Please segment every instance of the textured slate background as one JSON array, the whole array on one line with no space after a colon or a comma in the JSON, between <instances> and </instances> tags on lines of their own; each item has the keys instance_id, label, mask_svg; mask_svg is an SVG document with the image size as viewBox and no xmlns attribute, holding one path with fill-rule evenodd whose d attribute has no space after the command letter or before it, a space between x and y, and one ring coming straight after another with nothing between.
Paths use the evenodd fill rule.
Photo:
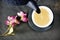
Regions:
<instances>
[{"instance_id":1,"label":"textured slate background","mask_svg":"<svg viewBox=\"0 0 60 40\"><path fill-rule=\"evenodd\" d=\"M54 21L53 28L52 28L49 30L45 32L37 32L32 30L28 24L29 23L22 23L18 26L15 27L15 31L16 35L15 36L1 37L0 36L0 40L60 40L60 0L38 0L37 3L39 5L43 5L47 6L51 8L54 14ZM14 6L9 4L9 6L7 3L2 1L3 0L0 0L0 34L2 34L5 30L6 32L7 27L4 22L6 21L4 20L6 20L8 15L12 16L13 15L17 15L15 14L21 10L26 11L24 12L29 13L31 9L29 7L23 6Z\"/></svg>"}]
</instances>

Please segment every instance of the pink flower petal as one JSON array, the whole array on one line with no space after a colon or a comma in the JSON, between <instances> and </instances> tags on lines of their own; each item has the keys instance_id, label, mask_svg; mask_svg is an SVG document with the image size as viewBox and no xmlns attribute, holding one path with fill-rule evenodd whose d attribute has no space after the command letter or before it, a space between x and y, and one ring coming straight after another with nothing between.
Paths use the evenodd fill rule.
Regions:
<instances>
[{"instance_id":1,"label":"pink flower petal","mask_svg":"<svg viewBox=\"0 0 60 40\"><path fill-rule=\"evenodd\" d=\"M23 22L27 22L29 20L27 18L23 18L22 20Z\"/></svg>"},{"instance_id":2,"label":"pink flower petal","mask_svg":"<svg viewBox=\"0 0 60 40\"><path fill-rule=\"evenodd\" d=\"M23 12L26 17L28 15L24 12Z\"/></svg>"},{"instance_id":3,"label":"pink flower petal","mask_svg":"<svg viewBox=\"0 0 60 40\"><path fill-rule=\"evenodd\" d=\"M6 21L5 24L8 25L9 25L9 21Z\"/></svg>"},{"instance_id":4,"label":"pink flower petal","mask_svg":"<svg viewBox=\"0 0 60 40\"><path fill-rule=\"evenodd\" d=\"M21 16L20 13L17 13L18 16Z\"/></svg>"},{"instance_id":5,"label":"pink flower petal","mask_svg":"<svg viewBox=\"0 0 60 40\"><path fill-rule=\"evenodd\" d=\"M16 16L10 16L14 19L15 19Z\"/></svg>"},{"instance_id":6,"label":"pink flower petal","mask_svg":"<svg viewBox=\"0 0 60 40\"><path fill-rule=\"evenodd\" d=\"M20 11L20 12L16 14L19 16L24 16L24 12Z\"/></svg>"},{"instance_id":7,"label":"pink flower petal","mask_svg":"<svg viewBox=\"0 0 60 40\"><path fill-rule=\"evenodd\" d=\"M20 24L20 22L16 20L15 21L16 24Z\"/></svg>"},{"instance_id":8,"label":"pink flower petal","mask_svg":"<svg viewBox=\"0 0 60 40\"><path fill-rule=\"evenodd\" d=\"M10 16L8 16L8 20L11 21L13 18Z\"/></svg>"}]
</instances>

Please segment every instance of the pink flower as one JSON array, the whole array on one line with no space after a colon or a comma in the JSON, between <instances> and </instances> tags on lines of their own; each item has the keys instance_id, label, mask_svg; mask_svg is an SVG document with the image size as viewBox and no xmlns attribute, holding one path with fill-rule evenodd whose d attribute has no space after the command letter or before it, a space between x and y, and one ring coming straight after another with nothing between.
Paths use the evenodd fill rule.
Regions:
<instances>
[{"instance_id":1,"label":"pink flower","mask_svg":"<svg viewBox=\"0 0 60 40\"><path fill-rule=\"evenodd\" d=\"M16 14L21 17L21 21L26 22L28 21L27 14L21 11L18 13Z\"/></svg>"},{"instance_id":2,"label":"pink flower","mask_svg":"<svg viewBox=\"0 0 60 40\"><path fill-rule=\"evenodd\" d=\"M10 25L15 26L16 24L20 24L20 23L17 19L16 20L17 16L8 16L7 20L8 19L7 21L6 19L6 25ZM27 22L28 21L27 14L21 11L18 13L16 14L21 17L21 20L19 21Z\"/></svg>"},{"instance_id":3,"label":"pink flower","mask_svg":"<svg viewBox=\"0 0 60 40\"><path fill-rule=\"evenodd\" d=\"M17 24L19 24L21 23L16 20L16 16L8 16L7 20L8 19L6 22L6 25L12 25L13 26Z\"/></svg>"}]
</instances>

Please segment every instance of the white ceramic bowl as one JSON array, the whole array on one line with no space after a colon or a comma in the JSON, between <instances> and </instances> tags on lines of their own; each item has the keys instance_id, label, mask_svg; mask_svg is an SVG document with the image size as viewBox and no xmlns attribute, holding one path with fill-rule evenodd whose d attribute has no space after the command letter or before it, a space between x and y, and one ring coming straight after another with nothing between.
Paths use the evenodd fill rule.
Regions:
<instances>
[{"instance_id":1,"label":"white ceramic bowl","mask_svg":"<svg viewBox=\"0 0 60 40\"><path fill-rule=\"evenodd\" d=\"M32 20L34 24L38 27L43 28L48 27L53 21L53 13L50 8L49 8L46 6L39 6L39 8L43 8L47 10L49 14L50 19L49 23L43 26L37 24L34 20L34 15L35 9L32 13Z\"/></svg>"}]
</instances>

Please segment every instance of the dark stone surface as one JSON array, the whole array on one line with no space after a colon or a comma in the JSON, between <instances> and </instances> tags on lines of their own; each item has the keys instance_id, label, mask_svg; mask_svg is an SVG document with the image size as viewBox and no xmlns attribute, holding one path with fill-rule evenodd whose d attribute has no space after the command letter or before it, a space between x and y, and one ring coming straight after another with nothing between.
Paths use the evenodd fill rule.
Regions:
<instances>
[{"instance_id":1,"label":"dark stone surface","mask_svg":"<svg viewBox=\"0 0 60 40\"><path fill-rule=\"evenodd\" d=\"M28 24L29 23L22 23L18 26L15 27L15 31L16 35L15 36L1 37L0 36L0 40L60 40L60 0L38 0L37 3L39 5L43 5L47 6L51 8L54 14L54 21L53 28L52 28L49 30L45 32L37 32L32 30ZM2 34L5 30L6 32L7 27L4 22L5 22L6 18L7 20L7 16L11 15L9 16L15 15L17 15L15 14L21 10L25 11L26 13L30 13L29 12L31 9L25 6L17 6L9 5L4 2L0 0L0 34Z\"/></svg>"}]
</instances>

